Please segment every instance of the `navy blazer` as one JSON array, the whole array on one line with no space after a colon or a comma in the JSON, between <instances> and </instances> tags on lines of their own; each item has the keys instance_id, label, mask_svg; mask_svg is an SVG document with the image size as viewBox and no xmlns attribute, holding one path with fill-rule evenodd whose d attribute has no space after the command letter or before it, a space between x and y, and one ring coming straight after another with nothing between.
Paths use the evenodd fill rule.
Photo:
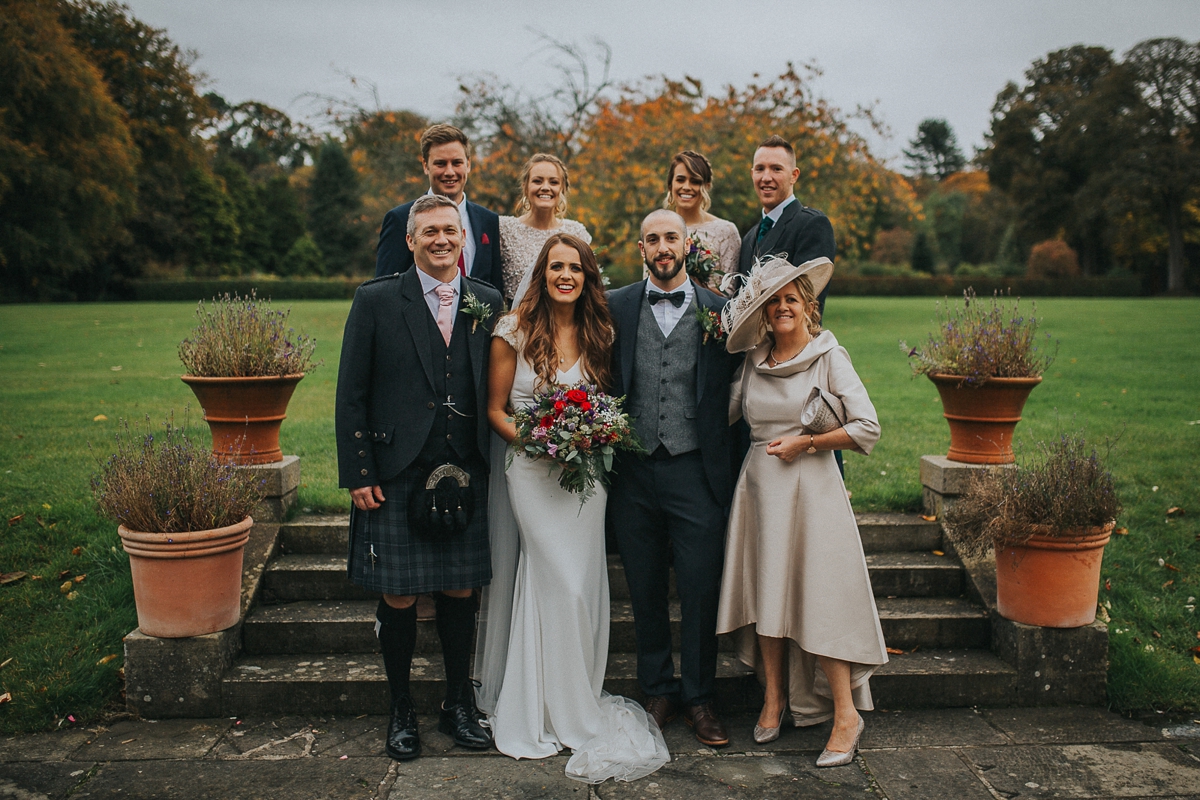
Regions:
<instances>
[{"instance_id":1,"label":"navy blazer","mask_svg":"<svg viewBox=\"0 0 1200 800\"><path fill-rule=\"evenodd\" d=\"M702 335L698 343L696 423L706 475L715 498L723 506L728 506L732 498L733 480L729 451L731 443L728 419L731 376L742 358L726 352L724 341L710 336L706 343ZM632 384L637 336L642 304L646 301L646 279L606 293L615 328L615 339L612 352L613 395L626 396ZM692 281L700 307L719 313L727 299Z\"/></svg>"},{"instance_id":2,"label":"navy blazer","mask_svg":"<svg viewBox=\"0 0 1200 800\"><path fill-rule=\"evenodd\" d=\"M499 216L487 208L467 201L466 206L476 246L475 256L468 272L471 277L484 281L497 288L502 287L502 271L500 245ZM415 263L406 239L409 212L413 203L409 202L392 209L385 216L381 227L377 249L376 277L405 272Z\"/></svg>"},{"instance_id":3,"label":"navy blazer","mask_svg":"<svg viewBox=\"0 0 1200 800\"><path fill-rule=\"evenodd\" d=\"M433 370L443 366L434 364L430 338L429 311L415 266L400 275L393 274L364 283L357 289L345 327L336 393L335 422L340 487L352 489L379 485L399 475L420 453L443 401L434 390ZM479 324L460 310L456 325L467 325L469 353L477 407L477 446L486 464L491 442L486 412L491 329L503 302L499 292L484 282L468 278L464 287L490 308L488 317Z\"/></svg>"},{"instance_id":4,"label":"navy blazer","mask_svg":"<svg viewBox=\"0 0 1200 800\"><path fill-rule=\"evenodd\" d=\"M789 262L798 265L823 256L834 262L836 254L836 244L832 225L827 216L820 211L803 205L797 201L788 205L761 243L757 242L758 225L753 226L744 236L741 244L738 271L744 274L749 272L756 258L767 255L786 255ZM819 309L823 312L828 286L818 296Z\"/></svg>"}]
</instances>

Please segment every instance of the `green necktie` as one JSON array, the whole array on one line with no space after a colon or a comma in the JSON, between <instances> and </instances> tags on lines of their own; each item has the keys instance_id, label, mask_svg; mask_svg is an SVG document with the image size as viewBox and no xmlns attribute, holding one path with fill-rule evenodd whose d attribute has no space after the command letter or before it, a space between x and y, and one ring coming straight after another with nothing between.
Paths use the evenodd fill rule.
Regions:
<instances>
[{"instance_id":1,"label":"green necktie","mask_svg":"<svg viewBox=\"0 0 1200 800\"><path fill-rule=\"evenodd\" d=\"M758 229L756 240L756 243L761 243L769 231L773 227L774 222L770 217L764 216L760 222Z\"/></svg>"}]
</instances>

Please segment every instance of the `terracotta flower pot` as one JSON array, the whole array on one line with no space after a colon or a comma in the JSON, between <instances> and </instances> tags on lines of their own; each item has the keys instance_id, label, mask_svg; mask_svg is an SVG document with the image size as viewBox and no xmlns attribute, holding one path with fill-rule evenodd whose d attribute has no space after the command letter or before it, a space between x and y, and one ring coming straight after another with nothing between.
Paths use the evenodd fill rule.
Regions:
<instances>
[{"instance_id":1,"label":"terracotta flower pot","mask_svg":"<svg viewBox=\"0 0 1200 800\"><path fill-rule=\"evenodd\" d=\"M194 392L203 410L203 418L209 424L212 435L214 455L220 460L242 465L271 463L283 460L279 442L280 425L285 418L287 405L303 373L284 376L247 377L202 377L187 375L180 377Z\"/></svg>"},{"instance_id":2,"label":"terracotta flower pot","mask_svg":"<svg viewBox=\"0 0 1200 800\"><path fill-rule=\"evenodd\" d=\"M1041 377L1019 378L991 378L979 384L967 384L961 376L928 375L940 393L945 417L950 425L951 443L947 456L948 460L979 464L997 464L1012 463L1015 459L1011 444L1013 432L1020 419L1024 404L1031 390L1042 381Z\"/></svg>"},{"instance_id":3,"label":"terracotta flower pot","mask_svg":"<svg viewBox=\"0 0 1200 800\"><path fill-rule=\"evenodd\" d=\"M1103 550L1110 538L1115 523L1111 522L1104 526L1082 529L1074 536L1053 536L1037 533L1027 542L998 546L995 553L997 570L997 608L1002 617L1018 622L1045 627L1070 628L1092 624L1096 615L1100 572Z\"/></svg>"},{"instance_id":4,"label":"terracotta flower pot","mask_svg":"<svg viewBox=\"0 0 1200 800\"><path fill-rule=\"evenodd\" d=\"M202 635L226 629L237 623L240 611L243 554L254 519L248 516L235 525L205 531L172 533L151 533L131 531L121 525L118 530L125 551L129 554L139 629L145 635L163 638L178 638Z\"/></svg>"}]
</instances>

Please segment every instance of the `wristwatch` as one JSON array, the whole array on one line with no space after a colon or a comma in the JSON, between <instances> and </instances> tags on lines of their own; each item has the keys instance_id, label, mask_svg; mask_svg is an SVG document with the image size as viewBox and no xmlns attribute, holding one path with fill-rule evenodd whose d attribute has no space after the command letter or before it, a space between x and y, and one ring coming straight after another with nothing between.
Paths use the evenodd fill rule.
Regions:
<instances>
[{"instance_id":1,"label":"wristwatch","mask_svg":"<svg viewBox=\"0 0 1200 800\"><path fill-rule=\"evenodd\" d=\"M814 454L818 451L815 446L815 437L810 433L810 442L808 447L806 451L807 454Z\"/></svg>"}]
</instances>

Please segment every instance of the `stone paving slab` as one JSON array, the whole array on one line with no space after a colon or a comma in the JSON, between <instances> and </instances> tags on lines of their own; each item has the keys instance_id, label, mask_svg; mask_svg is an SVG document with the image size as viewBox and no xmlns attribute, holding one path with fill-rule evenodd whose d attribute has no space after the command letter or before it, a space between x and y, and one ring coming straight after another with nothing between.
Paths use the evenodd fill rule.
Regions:
<instances>
[{"instance_id":1,"label":"stone paving slab","mask_svg":"<svg viewBox=\"0 0 1200 800\"><path fill-rule=\"evenodd\" d=\"M104 731L78 749L71 757L76 760L109 761L176 759L196 759L206 756L232 723L218 720L172 719L156 721L121 721Z\"/></svg>"},{"instance_id":2,"label":"stone paving slab","mask_svg":"<svg viewBox=\"0 0 1200 800\"><path fill-rule=\"evenodd\" d=\"M863 715L866 721L861 747L865 750L887 748L953 747L1009 744L1010 740L992 726L974 709L931 710L879 711ZM827 739L830 725L820 726L823 736Z\"/></svg>"},{"instance_id":3,"label":"stone paving slab","mask_svg":"<svg viewBox=\"0 0 1200 800\"><path fill-rule=\"evenodd\" d=\"M298 800L302 798L321 798L325 800L370 800L383 797L392 778L393 762L386 758L331 761L312 759L289 761L226 761L190 760L147 763L123 762L101 765L91 777L71 795L71 800L105 800L111 799L168 800Z\"/></svg>"},{"instance_id":4,"label":"stone paving slab","mask_svg":"<svg viewBox=\"0 0 1200 800\"><path fill-rule=\"evenodd\" d=\"M978 770L979 775L1000 795L1009 797L1126 798L1151 797L1193 797L1200 794L1200 760L1169 743L1107 743L1109 744L1029 745L964 749L962 753Z\"/></svg>"},{"instance_id":5,"label":"stone paving slab","mask_svg":"<svg viewBox=\"0 0 1200 800\"><path fill-rule=\"evenodd\" d=\"M559 756L537 761L518 761L507 757L463 758L448 757L432 758L425 756L415 761L397 764L388 800L480 800L484 798L502 800L560 800L564 798L589 798L589 786L566 777L565 771L568 755Z\"/></svg>"},{"instance_id":6,"label":"stone paving slab","mask_svg":"<svg viewBox=\"0 0 1200 800\"><path fill-rule=\"evenodd\" d=\"M1094 743L1160 741L1163 737L1157 729L1116 714L1097 713L1097 709L1080 707L1047 707L1037 708L986 709L980 714L993 726L1008 735L1016 744Z\"/></svg>"},{"instance_id":7,"label":"stone paving slab","mask_svg":"<svg viewBox=\"0 0 1200 800\"><path fill-rule=\"evenodd\" d=\"M39 762L23 762L11 763L0 759L0 798L16 800L59 800L67 797L71 790L85 780L95 765L84 763L51 761Z\"/></svg>"},{"instance_id":8,"label":"stone paving slab","mask_svg":"<svg viewBox=\"0 0 1200 800\"><path fill-rule=\"evenodd\" d=\"M606 783L596 787L595 795L604 800L675 800L682 798L693 800L769 800L800 797L821 799L862 798L872 790L872 783L858 761L843 767L818 770L811 756L776 755L771 757L731 754L716 756L680 756L651 776L632 783Z\"/></svg>"},{"instance_id":9,"label":"stone paving slab","mask_svg":"<svg viewBox=\"0 0 1200 800\"><path fill-rule=\"evenodd\" d=\"M39 733L16 736L0 737L0 764L25 761L57 761L67 759L81 746L96 735L87 729L73 729L47 733Z\"/></svg>"},{"instance_id":10,"label":"stone paving slab","mask_svg":"<svg viewBox=\"0 0 1200 800\"><path fill-rule=\"evenodd\" d=\"M993 800L993 796L968 763L953 749L916 748L864 752L861 757L870 774L889 800L941 800L948 797L957 800Z\"/></svg>"}]
</instances>

